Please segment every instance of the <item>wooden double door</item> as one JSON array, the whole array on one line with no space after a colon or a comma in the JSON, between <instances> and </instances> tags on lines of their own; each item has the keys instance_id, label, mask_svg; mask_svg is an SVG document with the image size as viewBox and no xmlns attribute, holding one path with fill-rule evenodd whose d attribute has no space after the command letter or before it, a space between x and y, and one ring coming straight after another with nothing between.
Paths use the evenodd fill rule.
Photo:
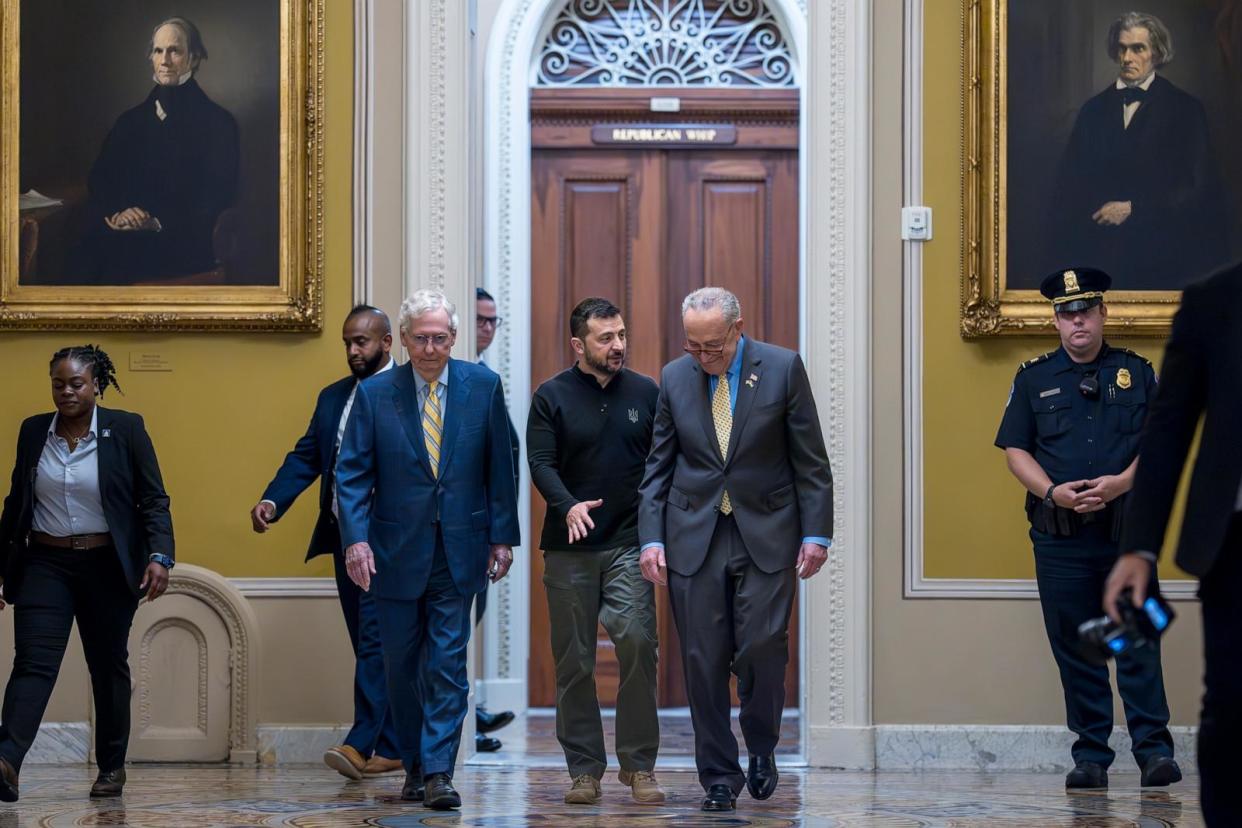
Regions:
<instances>
[{"instance_id":1,"label":"wooden double door","mask_svg":"<svg viewBox=\"0 0 1242 828\"><path fill-rule=\"evenodd\" d=\"M579 130L567 129L562 121L544 129L534 120L532 163L532 389L573 362L567 325L570 312L580 300L591 295L609 298L623 310L628 332L628 367L658 380L662 365L684 353L680 306L685 294L707 284L726 287L740 298L746 334L796 350L799 326L799 207L796 111L779 144L770 124L750 131L738 128L738 145L727 147L598 147L587 140L590 116L582 116ZM541 554L532 551L530 698L532 706L554 706L555 682ZM679 644L666 590L656 590L660 651L658 699L661 706L687 705ZM601 627L598 632L596 681L601 705L614 706L620 674L611 642ZM795 607L786 680L788 704L798 703L797 611ZM539 539L546 505L532 486L531 538Z\"/></svg>"}]
</instances>

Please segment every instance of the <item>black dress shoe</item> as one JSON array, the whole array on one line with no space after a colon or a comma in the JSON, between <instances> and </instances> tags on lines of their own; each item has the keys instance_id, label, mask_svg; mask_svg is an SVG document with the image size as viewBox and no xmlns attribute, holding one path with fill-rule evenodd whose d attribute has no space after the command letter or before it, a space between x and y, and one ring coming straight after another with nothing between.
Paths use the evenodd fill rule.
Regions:
<instances>
[{"instance_id":1,"label":"black dress shoe","mask_svg":"<svg viewBox=\"0 0 1242 828\"><path fill-rule=\"evenodd\" d=\"M1149 760L1143 767L1141 777L1141 787L1149 787L1166 786L1182 780L1182 774L1175 760L1170 756L1156 756Z\"/></svg>"},{"instance_id":2,"label":"black dress shoe","mask_svg":"<svg viewBox=\"0 0 1242 828\"><path fill-rule=\"evenodd\" d=\"M18 773L7 759L0 758L0 801L7 802L14 802L18 800Z\"/></svg>"},{"instance_id":3,"label":"black dress shoe","mask_svg":"<svg viewBox=\"0 0 1242 828\"><path fill-rule=\"evenodd\" d=\"M1091 762L1081 762L1076 764L1075 768L1067 774L1064 786L1068 789L1108 788L1107 771L1101 765Z\"/></svg>"},{"instance_id":4,"label":"black dress shoe","mask_svg":"<svg viewBox=\"0 0 1242 828\"><path fill-rule=\"evenodd\" d=\"M485 734L493 732L506 726L514 720L515 714L511 711L503 711L492 714L482 707L476 707L476 733Z\"/></svg>"},{"instance_id":5,"label":"black dress shoe","mask_svg":"<svg viewBox=\"0 0 1242 828\"><path fill-rule=\"evenodd\" d=\"M771 796L776 789L779 777L775 761L774 755L760 756L751 754L749 758L747 778L747 787L750 794L755 800L765 800Z\"/></svg>"},{"instance_id":6,"label":"black dress shoe","mask_svg":"<svg viewBox=\"0 0 1242 828\"><path fill-rule=\"evenodd\" d=\"M446 810L461 807L461 797L454 788L448 775L444 773L435 773L425 778L425 794L424 807L439 810Z\"/></svg>"},{"instance_id":7,"label":"black dress shoe","mask_svg":"<svg viewBox=\"0 0 1242 828\"><path fill-rule=\"evenodd\" d=\"M701 805L701 811L731 811L736 809L736 797L729 785L719 784L709 786Z\"/></svg>"},{"instance_id":8,"label":"black dress shoe","mask_svg":"<svg viewBox=\"0 0 1242 828\"><path fill-rule=\"evenodd\" d=\"M481 733L476 733L475 740L477 752L495 752L500 750L502 746L502 742L497 738L484 735Z\"/></svg>"},{"instance_id":9,"label":"black dress shoe","mask_svg":"<svg viewBox=\"0 0 1242 828\"><path fill-rule=\"evenodd\" d=\"M425 797L425 788L422 778L421 770L415 770L413 773L407 772L405 778L400 797L403 801L420 802L424 801Z\"/></svg>"},{"instance_id":10,"label":"black dress shoe","mask_svg":"<svg viewBox=\"0 0 1242 828\"><path fill-rule=\"evenodd\" d=\"M118 769L99 773L95 782L92 786L88 795L92 798L107 798L121 796L126 780L126 773L123 767Z\"/></svg>"}]
</instances>

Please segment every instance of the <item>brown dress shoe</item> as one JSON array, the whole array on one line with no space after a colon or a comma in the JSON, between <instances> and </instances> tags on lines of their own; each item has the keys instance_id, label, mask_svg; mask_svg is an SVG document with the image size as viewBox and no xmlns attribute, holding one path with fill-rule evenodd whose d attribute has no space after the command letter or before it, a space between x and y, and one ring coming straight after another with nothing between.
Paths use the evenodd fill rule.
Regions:
<instances>
[{"instance_id":1,"label":"brown dress shoe","mask_svg":"<svg viewBox=\"0 0 1242 828\"><path fill-rule=\"evenodd\" d=\"M366 762L362 772L363 776L368 777L373 777L382 776L399 772L404 770L401 759L391 759L375 754Z\"/></svg>"},{"instance_id":2,"label":"brown dress shoe","mask_svg":"<svg viewBox=\"0 0 1242 828\"><path fill-rule=\"evenodd\" d=\"M363 779L363 772L367 762L356 749L348 745L341 745L330 748L325 752L323 760L326 765L346 777L355 780Z\"/></svg>"},{"instance_id":3,"label":"brown dress shoe","mask_svg":"<svg viewBox=\"0 0 1242 828\"><path fill-rule=\"evenodd\" d=\"M123 767L112 771L100 772L90 790L89 797L94 798L121 797L126 780L126 773Z\"/></svg>"},{"instance_id":4,"label":"brown dress shoe","mask_svg":"<svg viewBox=\"0 0 1242 828\"><path fill-rule=\"evenodd\" d=\"M0 758L0 801L7 802L14 802L18 800L18 776L17 772L8 760Z\"/></svg>"}]
</instances>

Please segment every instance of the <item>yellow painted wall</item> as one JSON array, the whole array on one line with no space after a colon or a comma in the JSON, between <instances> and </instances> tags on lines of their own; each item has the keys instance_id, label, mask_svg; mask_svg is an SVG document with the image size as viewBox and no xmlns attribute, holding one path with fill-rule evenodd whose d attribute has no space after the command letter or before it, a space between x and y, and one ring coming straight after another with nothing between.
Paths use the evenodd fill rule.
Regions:
<instances>
[{"instance_id":1,"label":"yellow painted wall","mask_svg":"<svg viewBox=\"0 0 1242 828\"><path fill-rule=\"evenodd\" d=\"M924 328L923 403L925 576L935 578L1034 578L1034 566L1023 507L1024 489L1006 470L1003 451L992 446L1014 375L1020 362L1058 346L1056 336L1011 337L966 341L958 335L961 273L962 5L960 0L928 0L924 16L925 35L924 198L937 214L935 239L926 245L924 263ZM1156 339L1109 338L1110 343L1134 349L1159 365L1164 343ZM1170 564L1165 577L1178 577Z\"/></svg>"},{"instance_id":2,"label":"yellow painted wall","mask_svg":"<svg viewBox=\"0 0 1242 828\"><path fill-rule=\"evenodd\" d=\"M102 346L115 360L124 397L110 390L103 404L142 413L152 436L171 499L178 560L208 567L230 577L331 576L331 561L321 558L308 565L301 563L317 509L317 492L309 491L273 531L262 537L251 532L248 514L283 457L306 428L319 389L347 373L339 332L351 301L353 41L351 2L325 3L325 310L322 334L169 334L66 332L0 334L0 364L3 370L3 396L0 405L0 460L6 492L19 423L28 415L52 409L47 367L50 355L63 346L91 342ZM167 373L135 373L128 370L129 352L162 353L174 369Z\"/></svg>"}]
</instances>

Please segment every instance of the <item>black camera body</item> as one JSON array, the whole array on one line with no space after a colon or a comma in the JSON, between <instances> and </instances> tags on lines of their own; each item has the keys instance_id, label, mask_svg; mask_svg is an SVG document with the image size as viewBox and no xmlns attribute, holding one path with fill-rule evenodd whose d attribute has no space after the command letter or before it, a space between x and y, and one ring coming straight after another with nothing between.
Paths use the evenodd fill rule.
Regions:
<instances>
[{"instance_id":1,"label":"black camera body","mask_svg":"<svg viewBox=\"0 0 1242 828\"><path fill-rule=\"evenodd\" d=\"M1176 613L1158 592L1147 597L1141 607L1134 606L1132 590L1126 588L1118 599L1117 608L1122 620L1119 625L1107 616L1089 620L1081 624L1078 629L1080 647L1084 658L1096 664L1106 664L1110 658L1157 641L1176 617Z\"/></svg>"}]
</instances>

